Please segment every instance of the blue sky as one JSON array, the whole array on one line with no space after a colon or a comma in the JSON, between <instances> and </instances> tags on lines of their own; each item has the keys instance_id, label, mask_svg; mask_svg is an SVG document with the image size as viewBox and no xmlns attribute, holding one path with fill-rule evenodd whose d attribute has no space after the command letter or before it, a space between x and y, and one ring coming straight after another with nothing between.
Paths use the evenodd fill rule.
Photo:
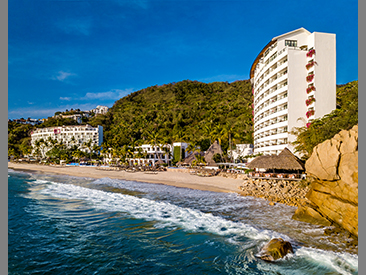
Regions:
<instances>
[{"instance_id":1,"label":"blue sky","mask_svg":"<svg viewBox=\"0 0 366 275\"><path fill-rule=\"evenodd\" d=\"M311 31L335 33L337 45L337 84L343 84L358 79L358 2L354 0L346 1L333 0L307 1L222 0L88 0L10 0L8 4L8 118L13 119L22 117L41 118L52 116L55 112L70 109L90 110L98 105L112 106L114 102L132 92L154 85L160 85L189 79L203 82L249 80L249 72L253 61L264 46L274 37L301 27Z\"/></svg>"}]
</instances>

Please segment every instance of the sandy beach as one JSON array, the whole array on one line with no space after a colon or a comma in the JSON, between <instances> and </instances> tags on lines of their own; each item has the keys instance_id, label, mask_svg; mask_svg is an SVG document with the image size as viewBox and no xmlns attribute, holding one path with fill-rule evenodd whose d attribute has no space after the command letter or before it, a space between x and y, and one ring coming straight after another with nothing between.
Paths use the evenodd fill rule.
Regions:
<instances>
[{"instance_id":1,"label":"sandy beach","mask_svg":"<svg viewBox=\"0 0 366 275\"><path fill-rule=\"evenodd\" d=\"M208 191L221 192L234 192L241 193L240 187L243 183L243 179L236 179L220 177L202 177L198 176L171 170L167 171L159 172L156 174L147 174L143 172L138 172L132 173L123 171L119 171L111 170L113 171L99 169L95 167L81 167L59 166L52 166L33 164L8 162L8 169L27 171L34 173L68 175L70 176L92 178L104 178L119 179L151 183L164 184L179 187Z\"/></svg>"}]
</instances>

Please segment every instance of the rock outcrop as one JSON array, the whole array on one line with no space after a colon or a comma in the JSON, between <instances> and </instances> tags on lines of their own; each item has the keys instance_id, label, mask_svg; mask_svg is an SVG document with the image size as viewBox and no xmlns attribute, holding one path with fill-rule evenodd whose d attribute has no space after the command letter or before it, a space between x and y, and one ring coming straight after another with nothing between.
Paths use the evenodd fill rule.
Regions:
<instances>
[{"instance_id":1,"label":"rock outcrop","mask_svg":"<svg viewBox=\"0 0 366 275\"><path fill-rule=\"evenodd\" d=\"M300 187L298 182L294 181L273 179L274 180L266 179L247 179L240 187L240 194L244 196L251 196L265 199L269 201L271 205L278 203L286 204L292 206L299 206L305 204L306 201L308 201L305 197L309 190L308 187Z\"/></svg>"},{"instance_id":2,"label":"rock outcrop","mask_svg":"<svg viewBox=\"0 0 366 275\"><path fill-rule=\"evenodd\" d=\"M320 144L315 147L311 156L307 161L305 165L306 173L312 180L309 191L306 196L310 203L297 209L293 218L298 220L309 221L313 220L313 222L326 225L330 222L338 225L354 235L358 237L358 124L349 130L343 130L337 134L331 139Z\"/></svg>"},{"instance_id":3,"label":"rock outcrop","mask_svg":"<svg viewBox=\"0 0 366 275\"><path fill-rule=\"evenodd\" d=\"M263 260L268 261L274 261L278 259L282 258L288 254L289 252L294 253L293 250L291 243L283 240L284 239L278 238L274 238L268 243L263 247L258 256L260 258Z\"/></svg>"}]
</instances>

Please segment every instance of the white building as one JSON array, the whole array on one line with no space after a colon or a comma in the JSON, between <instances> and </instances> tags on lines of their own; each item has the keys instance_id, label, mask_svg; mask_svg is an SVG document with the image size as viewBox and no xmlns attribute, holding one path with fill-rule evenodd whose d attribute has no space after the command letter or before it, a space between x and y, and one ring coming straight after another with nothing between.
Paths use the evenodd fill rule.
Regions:
<instances>
[{"instance_id":1,"label":"white building","mask_svg":"<svg viewBox=\"0 0 366 275\"><path fill-rule=\"evenodd\" d=\"M130 166L131 165L139 165L143 166L143 165L147 166L152 165L150 166L155 166L158 161L160 160L169 165L172 159L171 157L172 155L172 147L170 144L162 145L158 145L154 146L149 144L145 144L134 148L138 150L134 151L136 157L132 158L128 158L126 159ZM138 152L140 152L142 156L138 157L137 156Z\"/></svg>"},{"instance_id":2,"label":"white building","mask_svg":"<svg viewBox=\"0 0 366 275\"><path fill-rule=\"evenodd\" d=\"M97 107L89 111L94 113L97 114L106 114L108 112L109 108L107 106L103 106L99 105Z\"/></svg>"},{"instance_id":3,"label":"white building","mask_svg":"<svg viewBox=\"0 0 366 275\"><path fill-rule=\"evenodd\" d=\"M54 140L58 142L63 142L67 147L78 146L80 150L87 152L90 151L83 146L83 145L91 140L91 147L95 146L93 145L101 146L103 139L103 127L98 125L97 127L93 127L89 125L75 125L73 126L59 126L55 127L39 128L35 130L31 133L31 144L33 148L33 154L36 147L36 141L42 139L47 142L51 140ZM52 146L43 144L41 152L42 156L44 156L46 152L52 148Z\"/></svg>"},{"instance_id":4,"label":"white building","mask_svg":"<svg viewBox=\"0 0 366 275\"><path fill-rule=\"evenodd\" d=\"M169 165L170 165L174 157L174 148L177 147L179 148L180 152L179 158L183 159L193 152L187 152L186 150L189 144L184 142L176 142L172 145L168 144L162 145L153 146L153 145L146 144L136 147L135 156L139 151L143 156L141 157L127 158L129 165L150 165L154 166L160 160Z\"/></svg>"},{"instance_id":5,"label":"white building","mask_svg":"<svg viewBox=\"0 0 366 275\"><path fill-rule=\"evenodd\" d=\"M235 162L241 157L248 157L249 155L253 155L254 151L253 144L236 144L236 148L233 150L228 150L228 154L230 158L232 156L233 161Z\"/></svg>"},{"instance_id":6,"label":"white building","mask_svg":"<svg viewBox=\"0 0 366 275\"><path fill-rule=\"evenodd\" d=\"M61 114L54 117L58 118L57 117L65 118L69 118L74 119L77 123L81 124L82 122L82 116L83 115L79 114L66 115Z\"/></svg>"},{"instance_id":7,"label":"white building","mask_svg":"<svg viewBox=\"0 0 366 275\"><path fill-rule=\"evenodd\" d=\"M311 33L303 28L301 28L273 38L262 50L256 58L250 70L250 76L253 87L254 101L254 153L273 154L279 154L286 146L293 152L293 146L291 143L297 138L290 134L294 127L308 126L313 119L322 117L336 108L336 39L334 34L315 32Z\"/></svg>"}]
</instances>

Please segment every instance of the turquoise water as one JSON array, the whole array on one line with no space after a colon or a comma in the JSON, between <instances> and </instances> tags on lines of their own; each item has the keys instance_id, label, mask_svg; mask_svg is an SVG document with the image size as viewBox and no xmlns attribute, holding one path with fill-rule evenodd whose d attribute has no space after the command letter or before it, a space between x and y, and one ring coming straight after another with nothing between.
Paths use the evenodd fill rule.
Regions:
<instances>
[{"instance_id":1,"label":"turquoise water","mask_svg":"<svg viewBox=\"0 0 366 275\"><path fill-rule=\"evenodd\" d=\"M283 205L270 206L263 200L247 197L243 197L233 193L216 193L162 185L110 179L106 178L97 180L64 176L36 175L9 170L8 185L8 266L9 274L358 274L358 256L343 252L331 243L323 234L324 228L290 220L295 208ZM255 256L263 245L274 237L280 237L291 242L295 253L273 263L262 261Z\"/></svg>"}]
</instances>

